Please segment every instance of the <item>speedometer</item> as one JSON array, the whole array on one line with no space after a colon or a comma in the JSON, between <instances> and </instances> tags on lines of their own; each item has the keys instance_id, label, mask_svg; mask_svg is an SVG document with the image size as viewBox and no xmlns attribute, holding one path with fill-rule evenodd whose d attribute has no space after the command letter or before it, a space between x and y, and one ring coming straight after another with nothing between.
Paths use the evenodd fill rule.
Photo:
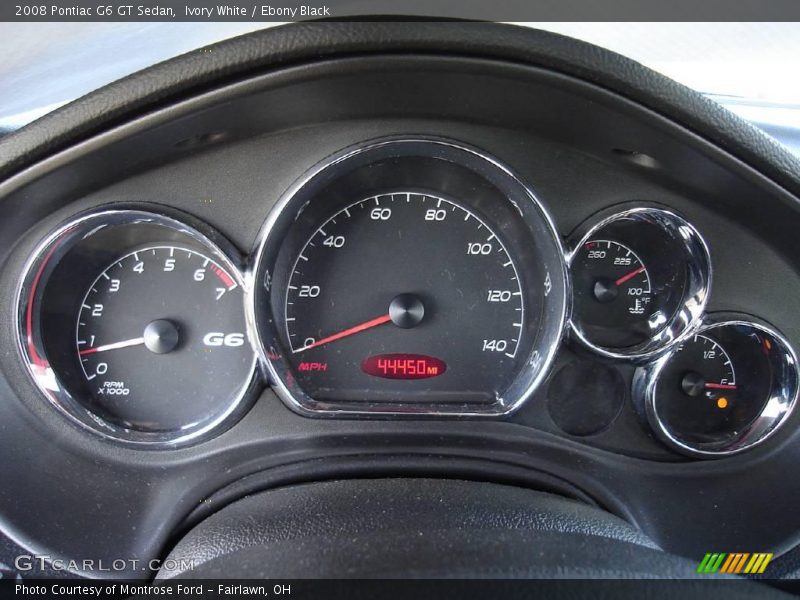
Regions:
<instances>
[{"instance_id":1,"label":"speedometer","mask_svg":"<svg viewBox=\"0 0 800 600\"><path fill-rule=\"evenodd\" d=\"M325 162L290 191L270 217L256 263L252 315L276 389L290 405L304 412L451 414L503 414L515 408L535 389L555 351L564 325L566 278L560 243L548 217L529 190L496 161L476 151L438 140L392 140L349 151Z\"/></svg>"},{"instance_id":2,"label":"speedometer","mask_svg":"<svg viewBox=\"0 0 800 600\"><path fill-rule=\"evenodd\" d=\"M514 262L497 234L476 214L454 202L428 194L398 191L360 200L340 210L315 231L298 256L287 286L285 319L290 360L302 385L318 399L400 399L413 389L403 380L375 389L363 375L376 375L372 370L354 367L374 356L398 352L420 354L437 358L447 366L434 371L441 379L418 383L429 398L450 398L450 380L458 380L463 388L459 400L482 402L493 400L491 389L483 385L488 376L504 379L512 371L524 328L525 313L520 280ZM404 370L409 379L418 375L413 367Z\"/></svg>"}]
</instances>

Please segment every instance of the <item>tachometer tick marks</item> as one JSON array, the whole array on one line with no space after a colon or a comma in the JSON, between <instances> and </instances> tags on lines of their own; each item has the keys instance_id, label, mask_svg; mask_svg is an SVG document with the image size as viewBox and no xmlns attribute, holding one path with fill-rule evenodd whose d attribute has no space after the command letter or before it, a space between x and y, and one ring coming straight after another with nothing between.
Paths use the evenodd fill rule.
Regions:
<instances>
[{"instance_id":1,"label":"tachometer tick marks","mask_svg":"<svg viewBox=\"0 0 800 600\"><path fill-rule=\"evenodd\" d=\"M130 424L130 430L137 433L149 431L155 424L166 432L183 432L218 416L221 406L225 409L235 402L253 365L253 357L247 343L241 308L242 298L231 295L240 285L228 266L189 247L165 244L137 248L111 263L87 288L78 313L72 347L78 358L84 382L91 382L87 389L91 402L120 421ZM160 410L163 404L169 405L169 410Z\"/></svg>"}]
</instances>

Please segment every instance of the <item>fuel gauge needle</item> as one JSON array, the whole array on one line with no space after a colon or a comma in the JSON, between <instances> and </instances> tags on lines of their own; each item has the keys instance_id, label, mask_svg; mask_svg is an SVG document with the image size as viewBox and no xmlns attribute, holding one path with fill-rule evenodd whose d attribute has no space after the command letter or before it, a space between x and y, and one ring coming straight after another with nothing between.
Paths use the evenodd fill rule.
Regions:
<instances>
[{"instance_id":1,"label":"fuel gauge needle","mask_svg":"<svg viewBox=\"0 0 800 600\"><path fill-rule=\"evenodd\" d=\"M140 345L145 343L144 337L136 338L99 346L79 351L80 356L111 350Z\"/></svg>"},{"instance_id":2,"label":"fuel gauge needle","mask_svg":"<svg viewBox=\"0 0 800 600\"><path fill-rule=\"evenodd\" d=\"M731 390L737 389L737 386L733 384L711 383L704 383L704 387L708 389Z\"/></svg>"}]
</instances>

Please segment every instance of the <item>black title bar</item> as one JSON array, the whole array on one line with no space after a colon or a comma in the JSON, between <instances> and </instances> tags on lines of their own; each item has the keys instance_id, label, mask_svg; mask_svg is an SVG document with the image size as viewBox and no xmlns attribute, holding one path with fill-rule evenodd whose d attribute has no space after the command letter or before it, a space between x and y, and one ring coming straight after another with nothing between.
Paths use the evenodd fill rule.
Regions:
<instances>
[{"instance_id":1,"label":"black title bar","mask_svg":"<svg viewBox=\"0 0 800 600\"><path fill-rule=\"evenodd\" d=\"M298 21L323 18L349 20L380 17L458 19L513 22L538 21L605 21L609 22L646 21L800 21L800 2L795 0L470 0L306 0L301 2L260 0L213 1L207 0L40 0L4 0L0 5L0 21L13 22L95 21L102 22L210 22L218 21L265 22Z\"/></svg>"}]
</instances>

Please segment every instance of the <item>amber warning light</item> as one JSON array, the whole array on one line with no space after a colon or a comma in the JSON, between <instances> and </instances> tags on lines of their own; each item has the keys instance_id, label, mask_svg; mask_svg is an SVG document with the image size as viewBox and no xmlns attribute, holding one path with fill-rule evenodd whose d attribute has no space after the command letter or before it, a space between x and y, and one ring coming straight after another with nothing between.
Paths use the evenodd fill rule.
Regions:
<instances>
[{"instance_id":1,"label":"amber warning light","mask_svg":"<svg viewBox=\"0 0 800 600\"><path fill-rule=\"evenodd\" d=\"M439 376L446 371L446 364L441 359L419 354L398 353L396 354L384 354L368 357L361 364L362 371L371 376L390 379L424 379Z\"/></svg>"}]
</instances>

